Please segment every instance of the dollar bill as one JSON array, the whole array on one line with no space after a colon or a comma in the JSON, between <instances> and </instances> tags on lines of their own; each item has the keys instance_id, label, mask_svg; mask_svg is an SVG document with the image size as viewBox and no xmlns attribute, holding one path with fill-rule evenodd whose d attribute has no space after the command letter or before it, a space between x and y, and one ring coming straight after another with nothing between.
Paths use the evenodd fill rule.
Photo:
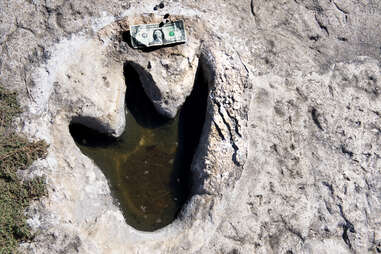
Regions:
<instances>
[{"instance_id":1,"label":"dollar bill","mask_svg":"<svg viewBox=\"0 0 381 254\"><path fill-rule=\"evenodd\" d=\"M166 45L186 42L186 35L185 28L183 20L178 20L172 22L157 24L148 24L134 25L130 26L131 43L134 48L141 48Z\"/></svg>"}]
</instances>

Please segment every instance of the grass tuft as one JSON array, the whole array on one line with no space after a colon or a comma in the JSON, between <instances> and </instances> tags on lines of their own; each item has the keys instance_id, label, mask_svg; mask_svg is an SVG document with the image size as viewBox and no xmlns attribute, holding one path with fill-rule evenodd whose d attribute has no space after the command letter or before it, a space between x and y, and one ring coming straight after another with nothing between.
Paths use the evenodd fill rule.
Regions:
<instances>
[{"instance_id":1,"label":"grass tuft","mask_svg":"<svg viewBox=\"0 0 381 254\"><path fill-rule=\"evenodd\" d=\"M41 177L37 177L31 180L23 180L17 175L17 171L25 169L31 165L34 160L41 158L45 158L47 153L47 145L44 141L30 142L25 138L15 133L12 127L12 120L22 112L16 98L16 93L8 91L0 86L0 254L16 253L20 243L32 240L34 236L26 222L25 210L31 202L47 194L46 189L45 179Z\"/></svg>"}]
</instances>

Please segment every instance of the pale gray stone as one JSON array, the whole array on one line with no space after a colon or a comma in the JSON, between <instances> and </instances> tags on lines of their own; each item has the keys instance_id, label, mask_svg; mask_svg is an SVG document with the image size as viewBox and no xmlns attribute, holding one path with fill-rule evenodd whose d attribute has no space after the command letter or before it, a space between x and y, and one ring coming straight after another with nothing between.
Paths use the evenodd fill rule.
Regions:
<instances>
[{"instance_id":1,"label":"pale gray stone","mask_svg":"<svg viewBox=\"0 0 381 254\"><path fill-rule=\"evenodd\" d=\"M25 172L27 176L46 175L50 196L34 204L28 211L30 224L38 234L34 242L22 244L20 250L26 253L277 253L375 253L381 252L381 156L379 147L381 131L381 73L380 69L381 43L381 4L376 1L328 1L324 0L290 1L260 0L242 1L167 1L163 9L153 11L156 1L6 1L0 2L0 84L17 91L25 112L18 122L18 128L31 139L42 138L50 144L48 159L37 162ZM140 232L127 225L119 209L113 204L106 178L95 164L81 153L70 136L68 125L73 118L82 115L95 122L100 130L118 136L124 129L124 100L125 86L122 65L130 61L139 74L145 90L159 112L170 117L175 115L192 89L196 70L200 64L209 82L210 92L204 130L192 169L194 181L193 196L173 223L153 233ZM148 52L131 49L123 37L130 23L158 21L165 13L186 20L189 43Z\"/></svg>"}]
</instances>

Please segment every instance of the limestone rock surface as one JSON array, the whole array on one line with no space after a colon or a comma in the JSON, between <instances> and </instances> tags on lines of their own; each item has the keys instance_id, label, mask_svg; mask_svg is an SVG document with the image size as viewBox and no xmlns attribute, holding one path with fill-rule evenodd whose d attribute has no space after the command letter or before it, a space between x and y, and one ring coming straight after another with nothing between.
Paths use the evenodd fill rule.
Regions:
<instances>
[{"instance_id":1,"label":"limestone rock surface","mask_svg":"<svg viewBox=\"0 0 381 254\"><path fill-rule=\"evenodd\" d=\"M162 9L154 10L155 1L91 1L36 0L32 1L0 1L0 84L17 92L25 112L15 125L31 139L45 139L50 146L48 158L35 163L26 171L25 176L44 175L47 179L49 196L28 209L31 227L39 233L33 242L21 244L20 251L26 253L302 253L381 253L381 157L380 148L381 126L381 29L381 5L379 1L335 0L277 1L273 0L199 1L165 1ZM115 136L121 135L125 125L124 98L129 77L123 74L123 66L129 62L137 71L145 89L158 111L169 117L174 117L192 89L197 69L204 73L209 86L208 107L202 137L192 165L193 195L174 222L166 227L151 233L138 231L127 224L111 196L107 180L95 163L81 153L71 137L68 127L71 121L78 121ZM150 51L134 50L128 45L128 26L133 23L159 22L167 12L174 19L185 19L189 41L185 44Z\"/></svg>"}]
</instances>

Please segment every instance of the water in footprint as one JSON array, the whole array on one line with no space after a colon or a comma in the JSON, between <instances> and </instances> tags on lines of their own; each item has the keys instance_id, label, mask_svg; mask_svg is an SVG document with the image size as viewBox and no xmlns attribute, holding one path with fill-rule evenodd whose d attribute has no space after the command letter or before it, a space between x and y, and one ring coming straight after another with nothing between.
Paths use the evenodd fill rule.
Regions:
<instances>
[{"instance_id":1,"label":"water in footprint","mask_svg":"<svg viewBox=\"0 0 381 254\"><path fill-rule=\"evenodd\" d=\"M123 212L127 223L139 230L148 231L153 231L171 223L187 199L190 191L190 165L201 133L205 112L198 110L198 106L206 107L206 98L205 103L195 102L196 107L190 108L188 99L180 114L173 120L167 119L159 115L154 108L150 100L146 96L137 76L131 66L125 65L127 91L126 96L127 113L126 118L126 128L122 136L116 139L105 135L77 123L71 123L70 131L76 143L84 154L91 158L102 170L109 182L114 196ZM193 113L195 109L198 114L188 113L188 119L186 111Z\"/></svg>"}]
</instances>

